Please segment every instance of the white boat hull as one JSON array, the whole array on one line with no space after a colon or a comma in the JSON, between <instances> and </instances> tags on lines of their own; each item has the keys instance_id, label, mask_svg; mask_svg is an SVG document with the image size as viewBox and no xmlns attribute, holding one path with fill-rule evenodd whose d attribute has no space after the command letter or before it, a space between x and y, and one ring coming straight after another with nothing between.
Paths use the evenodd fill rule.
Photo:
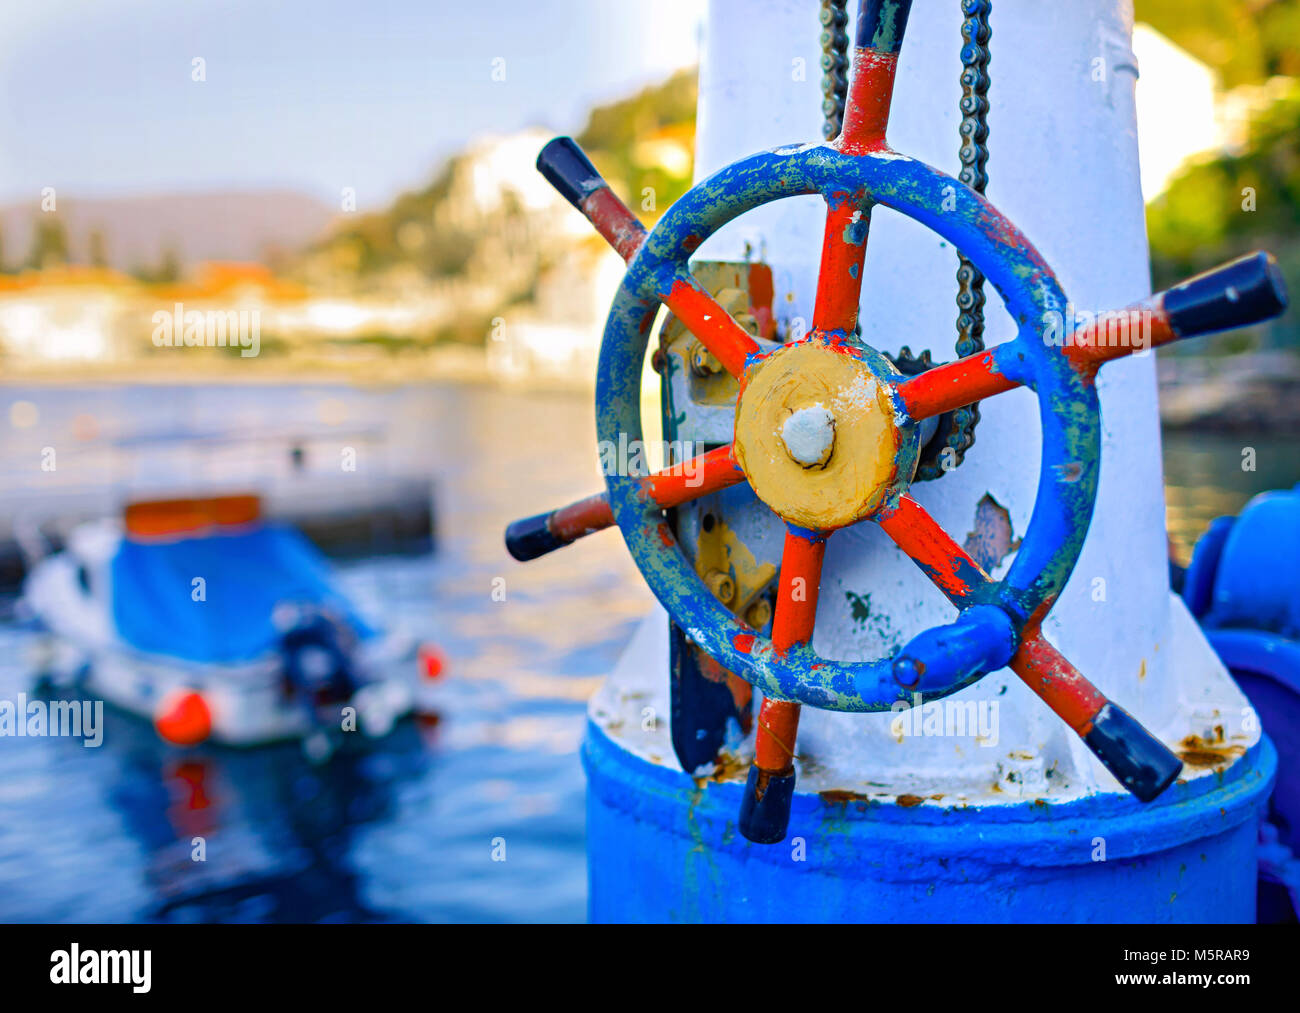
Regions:
<instances>
[{"instance_id":1,"label":"white boat hull","mask_svg":"<svg viewBox=\"0 0 1300 1013\"><path fill-rule=\"evenodd\" d=\"M391 631L362 640L353 659L360 687L350 699L314 712L288 689L280 657L272 652L254 661L237 664L209 664L141 652L122 641L114 629L111 612L110 564L121 530L109 521L77 528L67 550L39 561L28 577L24 589L25 604L50 634L33 662L40 674L59 686L74 686L80 692L152 721L169 698L186 691L201 693L211 715L211 740L233 746L250 746L300 737L322 730L336 716L339 730L374 736L386 735L396 721L417 708L424 682L419 671L416 640L401 631Z\"/></svg>"}]
</instances>

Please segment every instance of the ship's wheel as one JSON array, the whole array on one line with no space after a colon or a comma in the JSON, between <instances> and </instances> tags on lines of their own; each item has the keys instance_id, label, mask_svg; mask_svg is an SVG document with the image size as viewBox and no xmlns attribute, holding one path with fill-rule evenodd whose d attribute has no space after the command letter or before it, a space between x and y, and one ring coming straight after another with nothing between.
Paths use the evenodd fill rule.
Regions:
<instances>
[{"instance_id":1,"label":"ship's wheel","mask_svg":"<svg viewBox=\"0 0 1300 1013\"><path fill-rule=\"evenodd\" d=\"M1257 321L1280 313L1287 302L1277 267L1267 253L1252 254L1110 316L1103 315L1063 343L1047 322L1063 320L1068 304L1055 275L1029 241L979 193L946 174L888 148L885 133L909 2L863 0L841 133L833 141L780 148L741 159L691 188L648 234L569 138L556 138L539 155L538 168L628 262L608 318L598 364L596 403L598 438L615 446L641 441L640 374L655 313L664 304L739 382L733 443L648 477L608 473L605 493L510 525L505 542L515 559L529 560L616 522L644 578L678 626L719 664L752 684L764 695L739 825L748 840L770 844L785 837L795 779L795 742L800 705L844 711L882 711L916 691L937 700L1007 665L1074 730L1127 790L1144 802L1154 799L1178 776L1182 765L1168 748L1098 690L1044 639L1040 627L1078 560L1096 499L1101 440L1095 373L1106 361L1138 350L1127 322L1149 320L1151 345ZM972 261L996 288L1018 328L1014 340L909 378L855 337L870 214L879 203L935 231ZM1027 532L1004 578L994 582L907 492L916 467L922 421L1021 385L1038 395L1043 440L1036 500ZM828 205L812 331L798 342L759 344L692 277L689 260L700 244L727 222L769 201L819 193ZM853 663L821 658L811 648L825 543L835 530L864 521L876 522L960 611L953 623L923 631L892 657ZM742 481L787 525L771 639L746 626L713 596L679 546L662 512Z\"/></svg>"}]
</instances>

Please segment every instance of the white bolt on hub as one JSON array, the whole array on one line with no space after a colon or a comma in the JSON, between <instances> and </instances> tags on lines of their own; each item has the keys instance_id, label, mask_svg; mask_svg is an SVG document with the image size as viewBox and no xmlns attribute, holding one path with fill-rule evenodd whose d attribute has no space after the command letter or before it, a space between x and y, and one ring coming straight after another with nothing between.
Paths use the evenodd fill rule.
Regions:
<instances>
[{"instance_id":1,"label":"white bolt on hub","mask_svg":"<svg viewBox=\"0 0 1300 1013\"><path fill-rule=\"evenodd\" d=\"M781 438L791 458L805 468L824 465L832 454L835 437L835 418L823 405L818 404L796 410L784 421L781 432Z\"/></svg>"}]
</instances>

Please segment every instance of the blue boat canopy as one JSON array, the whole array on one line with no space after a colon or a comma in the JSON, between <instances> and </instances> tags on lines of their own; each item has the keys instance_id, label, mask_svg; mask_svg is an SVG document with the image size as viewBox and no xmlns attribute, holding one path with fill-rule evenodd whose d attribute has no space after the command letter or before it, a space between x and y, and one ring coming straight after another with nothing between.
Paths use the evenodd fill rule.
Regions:
<instances>
[{"instance_id":1,"label":"blue boat canopy","mask_svg":"<svg viewBox=\"0 0 1300 1013\"><path fill-rule=\"evenodd\" d=\"M281 633L272 620L276 605L299 602L329 609L363 638L375 635L333 585L327 561L302 534L287 525L257 524L232 530L211 529L191 536L165 540L123 539L112 564L113 617L120 637L134 649L172 656L194 662L235 663L254 660L276 649Z\"/></svg>"}]
</instances>

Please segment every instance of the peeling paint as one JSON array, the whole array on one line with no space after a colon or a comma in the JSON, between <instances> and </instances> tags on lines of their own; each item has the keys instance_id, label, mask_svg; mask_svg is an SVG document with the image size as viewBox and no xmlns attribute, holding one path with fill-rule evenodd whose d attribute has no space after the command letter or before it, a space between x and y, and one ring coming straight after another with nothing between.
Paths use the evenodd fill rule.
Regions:
<instances>
[{"instance_id":1,"label":"peeling paint","mask_svg":"<svg viewBox=\"0 0 1300 1013\"><path fill-rule=\"evenodd\" d=\"M966 537L962 548L988 573L994 572L1004 559L1019 547L1020 541L1015 536L1009 512L987 491L977 503L973 527Z\"/></svg>"}]
</instances>

